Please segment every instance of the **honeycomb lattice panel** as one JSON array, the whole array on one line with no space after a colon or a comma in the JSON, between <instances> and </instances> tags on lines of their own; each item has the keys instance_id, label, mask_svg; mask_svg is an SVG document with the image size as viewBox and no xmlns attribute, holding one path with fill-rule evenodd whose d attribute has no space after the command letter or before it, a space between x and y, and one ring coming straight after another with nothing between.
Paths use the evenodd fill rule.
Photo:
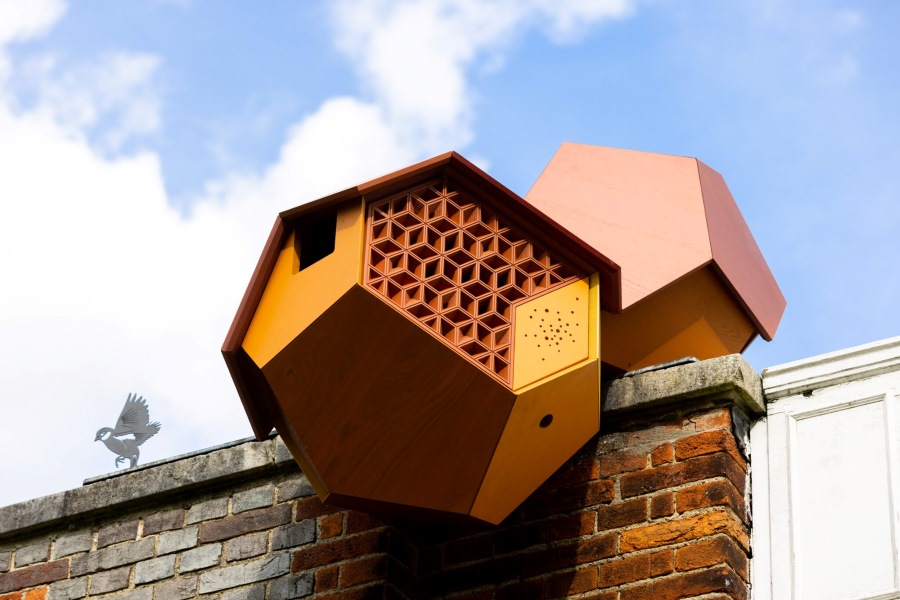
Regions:
<instances>
[{"instance_id":1,"label":"honeycomb lattice panel","mask_svg":"<svg viewBox=\"0 0 900 600\"><path fill-rule=\"evenodd\" d=\"M366 284L483 368L506 383L511 383L512 319L514 306L582 276L577 271L503 221L487 206L462 190L453 190L444 179L369 205L367 216Z\"/></svg>"}]
</instances>

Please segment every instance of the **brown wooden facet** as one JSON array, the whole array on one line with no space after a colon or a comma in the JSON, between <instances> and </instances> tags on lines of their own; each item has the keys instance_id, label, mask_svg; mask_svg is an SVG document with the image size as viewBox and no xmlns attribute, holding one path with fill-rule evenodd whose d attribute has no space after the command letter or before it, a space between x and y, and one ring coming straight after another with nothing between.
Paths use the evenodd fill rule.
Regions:
<instances>
[{"instance_id":1,"label":"brown wooden facet","mask_svg":"<svg viewBox=\"0 0 900 600\"><path fill-rule=\"evenodd\" d=\"M278 401L285 422L292 424L289 432L303 460L313 464L326 494L357 499L356 506L369 500L466 515L470 509L514 401L514 395L500 383L433 338L412 321L367 290L355 285L266 365L263 372Z\"/></svg>"}]
</instances>

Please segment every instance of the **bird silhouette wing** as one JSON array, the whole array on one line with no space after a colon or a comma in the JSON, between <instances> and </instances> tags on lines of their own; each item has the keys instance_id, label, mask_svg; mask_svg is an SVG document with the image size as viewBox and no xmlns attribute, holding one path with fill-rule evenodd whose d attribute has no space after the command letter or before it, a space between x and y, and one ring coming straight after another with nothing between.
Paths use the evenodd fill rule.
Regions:
<instances>
[{"instance_id":1,"label":"bird silhouette wing","mask_svg":"<svg viewBox=\"0 0 900 600\"><path fill-rule=\"evenodd\" d=\"M147 427L149 420L149 410L144 399L136 394L129 394L129 395L118 419L112 435L119 436L136 433L137 431Z\"/></svg>"},{"instance_id":2,"label":"bird silhouette wing","mask_svg":"<svg viewBox=\"0 0 900 600\"><path fill-rule=\"evenodd\" d=\"M152 422L134 431L134 442L135 446L139 446L145 442L148 439L157 433L161 428L161 424L158 422Z\"/></svg>"}]
</instances>

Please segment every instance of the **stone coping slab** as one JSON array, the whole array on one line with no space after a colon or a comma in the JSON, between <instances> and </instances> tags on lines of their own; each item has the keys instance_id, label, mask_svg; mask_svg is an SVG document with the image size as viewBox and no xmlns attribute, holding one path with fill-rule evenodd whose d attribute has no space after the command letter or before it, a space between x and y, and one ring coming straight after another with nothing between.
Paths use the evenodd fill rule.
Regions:
<instances>
[{"instance_id":1,"label":"stone coping slab","mask_svg":"<svg viewBox=\"0 0 900 600\"><path fill-rule=\"evenodd\" d=\"M297 468L292 456L279 436L274 436L262 441L248 439L152 463L131 469L86 480L82 487L26 501L0 508L0 540L53 526L63 521L88 518L122 509L133 510L149 505L156 505L189 491L244 480L283 468Z\"/></svg>"},{"instance_id":2,"label":"stone coping slab","mask_svg":"<svg viewBox=\"0 0 900 600\"><path fill-rule=\"evenodd\" d=\"M631 375L625 375L610 382L602 399L602 417L630 417L641 411L675 405L691 400L721 398L730 400L743 407L752 415L765 415L765 404L760 376L740 354L733 354L722 357Z\"/></svg>"}]
</instances>

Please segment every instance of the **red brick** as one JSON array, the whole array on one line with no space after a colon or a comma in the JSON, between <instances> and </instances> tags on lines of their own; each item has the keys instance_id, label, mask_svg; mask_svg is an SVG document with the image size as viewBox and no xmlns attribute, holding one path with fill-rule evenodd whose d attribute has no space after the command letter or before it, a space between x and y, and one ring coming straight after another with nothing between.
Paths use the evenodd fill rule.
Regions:
<instances>
[{"instance_id":1,"label":"red brick","mask_svg":"<svg viewBox=\"0 0 900 600\"><path fill-rule=\"evenodd\" d=\"M265 530L289 523L291 519L291 510L289 505L283 504L250 511L222 519L202 523L200 527L199 538L200 543L205 543L219 541L239 536L247 533Z\"/></svg>"},{"instance_id":2,"label":"red brick","mask_svg":"<svg viewBox=\"0 0 900 600\"><path fill-rule=\"evenodd\" d=\"M546 490L542 488L530 497L528 501L522 506L522 513L525 519L539 519L581 509L599 504L605 504L611 502L615 496L615 485L612 480L606 479L555 490Z\"/></svg>"},{"instance_id":3,"label":"red brick","mask_svg":"<svg viewBox=\"0 0 900 600\"><path fill-rule=\"evenodd\" d=\"M635 498L606 506L598 507L596 511L597 519L597 526L600 531L623 527L648 520L647 519L647 500L644 498Z\"/></svg>"},{"instance_id":4,"label":"red brick","mask_svg":"<svg viewBox=\"0 0 900 600\"><path fill-rule=\"evenodd\" d=\"M686 542L723 533L732 537L745 549L749 549L749 538L742 524L730 513L722 509L714 509L713 511L653 524L647 526L626 530L620 533L620 550L624 553Z\"/></svg>"},{"instance_id":5,"label":"red brick","mask_svg":"<svg viewBox=\"0 0 900 600\"><path fill-rule=\"evenodd\" d=\"M493 592L488 590L484 590L482 591L474 592L472 593L454 596L454 600L492 600L493 596Z\"/></svg>"},{"instance_id":6,"label":"red brick","mask_svg":"<svg viewBox=\"0 0 900 600\"><path fill-rule=\"evenodd\" d=\"M681 460L721 452L729 454L742 469L746 469L746 461L738 449L731 430L715 429L677 440L675 447L676 459Z\"/></svg>"},{"instance_id":7,"label":"red brick","mask_svg":"<svg viewBox=\"0 0 900 600\"><path fill-rule=\"evenodd\" d=\"M544 541L543 534L540 522L536 522L513 527L498 531L495 536L495 550L497 554L504 554L525 549Z\"/></svg>"},{"instance_id":8,"label":"red brick","mask_svg":"<svg viewBox=\"0 0 900 600\"><path fill-rule=\"evenodd\" d=\"M689 572L652 580L646 583L620 590L620 600L675 600L719 592L725 592L732 598L739 600L745 600L748 596L748 591L746 586L732 570L726 567L718 567L713 569Z\"/></svg>"},{"instance_id":9,"label":"red brick","mask_svg":"<svg viewBox=\"0 0 900 600\"><path fill-rule=\"evenodd\" d=\"M27 591L24 596L24 600L45 600L47 596L49 587L42 587L44 588L35 589Z\"/></svg>"},{"instance_id":10,"label":"red brick","mask_svg":"<svg viewBox=\"0 0 900 600\"><path fill-rule=\"evenodd\" d=\"M380 583L374 585L342 591L333 592L316 596L316 600L384 600L389 592L385 584Z\"/></svg>"},{"instance_id":11,"label":"red brick","mask_svg":"<svg viewBox=\"0 0 900 600\"><path fill-rule=\"evenodd\" d=\"M650 558L649 554L643 554L610 561L600 565L600 587L611 587L646 579L650 576Z\"/></svg>"},{"instance_id":12,"label":"red brick","mask_svg":"<svg viewBox=\"0 0 900 600\"><path fill-rule=\"evenodd\" d=\"M591 457L569 462L565 464L552 475L543 486L547 489L553 489L572 486L594 480L598 478L598 464L595 458Z\"/></svg>"},{"instance_id":13,"label":"red brick","mask_svg":"<svg viewBox=\"0 0 900 600\"><path fill-rule=\"evenodd\" d=\"M146 516L143 521L143 535L147 536L162 532L181 528L184 520L184 509L179 508Z\"/></svg>"},{"instance_id":14,"label":"red brick","mask_svg":"<svg viewBox=\"0 0 900 600\"><path fill-rule=\"evenodd\" d=\"M317 496L312 496L301 498L296 501L295 520L298 521L341 512L340 510L332 507L325 506Z\"/></svg>"},{"instance_id":15,"label":"red brick","mask_svg":"<svg viewBox=\"0 0 900 600\"><path fill-rule=\"evenodd\" d=\"M319 592L331 590L337 588L339 577L339 566L335 565L326 567L316 572L315 577L315 592Z\"/></svg>"},{"instance_id":16,"label":"red brick","mask_svg":"<svg viewBox=\"0 0 900 600\"><path fill-rule=\"evenodd\" d=\"M592 512L581 512L554 518L550 518L541 523L542 535L542 539L547 542L551 542L566 539L588 535L594 533L596 522L596 513Z\"/></svg>"},{"instance_id":17,"label":"red brick","mask_svg":"<svg viewBox=\"0 0 900 600\"><path fill-rule=\"evenodd\" d=\"M709 455L693 458L680 462L638 472L622 475L620 479L620 486L622 497L626 498L649 493L663 489L677 486L696 481L724 476L728 478L742 494L746 481L746 473L737 465L732 457L723 453Z\"/></svg>"},{"instance_id":18,"label":"red brick","mask_svg":"<svg viewBox=\"0 0 900 600\"><path fill-rule=\"evenodd\" d=\"M0 575L0 594L16 590L33 587L67 578L69 573L69 559L65 558L51 562L43 563L29 567L16 570Z\"/></svg>"},{"instance_id":19,"label":"red brick","mask_svg":"<svg viewBox=\"0 0 900 600\"><path fill-rule=\"evenodd\" d=\"M652 466L657 466L661 464L669 463L673 462L675 457L674 446L667 443L656 447L651 452L651 462Z\"/></svg>"},{"instance_id":20,"label":"red brick","mask_svg":"<svg viewBox=\"0 0 900 600\"><path fill-rule=\"evenodd\" d=\"M533 579L514 583L499 588L495 590L493 600L542 600L545 596L545 583L543 579Z\"/></svg>"},{"instance_id":21,"label":"red brick","mask_svg":"<svg viewBox=\"0 0 900 600\"><path fill-rule=\"evenodd\" d=\"M583 593L597 588L598 582L598 573L596 567L588 567L571 572L561 573L547 578L545 585L545 598L552 598L562 597L571 594Z\"/></svg>"},{"instance_id":22,"label":"red brick","mask_svg":"<svg viewBox=\"0 0 900 600\"><path fill-rule=\"evenodd\" d=\"M348 511L346 514L346 525L345 529L348 534L358 533L362 531L379 528L387 525L389 523L384 518L357 511Z\"/></svg>"},{"instance_id":23,"label":"red brick","mask_svg":"<svg viewBox=\"0 0 900 600\"><path fill-rule=\"evenodd\" d=\"M494 536L490 534L475 536L453 541L447 544L444 550L444 563L447 565L453 565L487 558L493 555Z\"/></svg>"},{"instance_id":24,"label":"red brick","mask_svg":"<svg viewBox=\"0 0 900 600\"><path fill-rule=\"evenodd\" d=\"M625 450L599 456L598 473L600 477L605 477L638 470L645 468L647 465L647 454L644 452L637 452L633 450Z\"/></svg>"},{"instance_id":25,"label":"red brick","mask_svg":"<svg viewBox=\"0 0 900 600\"><path fill-rule=\"evenodd\" d=\"M355 558L359 558L382 551L387 550L388 538L387 533L382 531L371 531L356 535L339 538L302 548L294 552L292 562L292 571L296 572Z\"/></svg>"},{"instance_id":26,"label":"red brick","mask_svg":"<svg viewBox=\"0 0 900 600\"><path fill-rule=\"evenodd\" d=\"M720 479L698 484L678 491L676 498L677 509L681 513L692 510L717 506L729 506L744 522L749 523L747 512L744 499L728 480Z\"/></svg>"},{"instance_id":27,"label":"red brick","mask_svg":"<svg viewBox=\"0 0 900 600\"><path fill-rule=\"evenodd\" d=\"M341 587L344 588L384 580L387 570L388 557L384 554L373 556L368 556L364 558L343 564L341 569L340 578Z\"/></svg>"},{"instance_id":28,"label":"red brick","mask_svg":"<svg viewBox=\"0 0 900 600\"><path fill-rule=\"evenodd\" d=\"M343 513L334 513L336 514L326 515L321 518L319 522L319 539L327 539L335 537L339 535L343 532Z\"/></svg>"},{"instance_id":29,"label":"red brick","mask_svg":"<svg viewBox=\"0 0 900 600\"><path fill-rule=\"evenodd\" d=\"M590 592L582 596L582 600L618 600L618 592L614 591L599 591Z\"/></svg>"},{"instance_id":30,"label":"red brick","mask_svg":"<svg viewBox=\"0 0 900 600\"><path fill-rule=\"evenodd\" d=\"M704 413L690 415L688 420L694 425L695 431L703 431L717 428L730 430L732 426L731 412L729 408L720 408Z\"/></svg>"},{"instance_id":31,"label":"red brick","mask_svg":"<svg viewBox=\"0 0 900 600\"><path fill-rule=\"evenodd\" d=\"M650 573L652 577L655 577L668 574L674 571L674 550L663 550L663 551L652 553L650 556Z\"/></svg>"},{"instance_id":32,"label":"red brick","mask_svg":"<svg viewBox=\"0 0 900 600\"><path fill-rule=\"evenodd\" d=\"M563 569L571 569L574 565L590 563L614 556L616 552L618 540L618 534L610 533L586 538L570 543L546 548L542 548L520 556L524 560L520 570L525 577L531 577Z\"/></svg>"},{"instance_id":33,"label":"red brick","mask_svg":"<svg viewBox=\"0 0 900 600\"><path fill-rule=\"evenodd\" d=\"M656 519L673 515L675 511L675 494L672 492L663 492L650 497L650 512L651 518Z\"/></svg>"},{"instance_id":34,"label":"red brick","mask_svg":"<svg viewBox=\"0 0 900 600\"><path fill-rule=\"evenodd\" d=\"M717 536L712 538L699 541L677 549L675 553L675 566L680 571L687 571L722 564L727 564L739 574L744 581L748 581L748 557L737 545L733 540L726 536Z\"/></svg>"}]
</instances>

